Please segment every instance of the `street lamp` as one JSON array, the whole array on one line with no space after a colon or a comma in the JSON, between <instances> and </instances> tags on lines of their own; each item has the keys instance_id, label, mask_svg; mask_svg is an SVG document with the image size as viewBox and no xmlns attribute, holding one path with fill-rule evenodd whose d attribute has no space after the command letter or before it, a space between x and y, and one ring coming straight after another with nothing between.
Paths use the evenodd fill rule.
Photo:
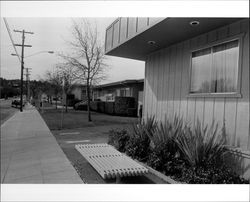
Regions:
<instances>
[{"instance_id":1,"label":"street lamp","mask_svg":"<svg viewBox=\"0 0 250 202\"><path fill-rule=\"evenodd\" d=\"M21 78L21 94L20 98L21 96L20 105L21 103L20 108L21 113L22 111L22 104L23 100L22 102L23 92L23 70L24 66L23 68L24 63L23 59L29 57L40 54L41 53L47 53L52 54L55 52L53 51L40 51L31 55L24 57L23 54L23 50L22 52L22 63L21 61L22 65ZM17 54L12 54L14 53L10 54L13 56L18 56L19 58L19 55ZM27 91L29 91L28 88ZM29 89L29 86L28 87Z\"/></svg>"},{"instance_id":2,"label":"street lamp","mask_svg":"<svg viewBox=\"0 0 250 202\"><path fill-rule=\"evenodd\" d=\"M54 51L40 51L35 53L24 57L25 58L37 55L43 53L55 54L54 53ZM18 56L19 55L13 53L10 55L14 56Z\"/></svg>"}]
</instances>

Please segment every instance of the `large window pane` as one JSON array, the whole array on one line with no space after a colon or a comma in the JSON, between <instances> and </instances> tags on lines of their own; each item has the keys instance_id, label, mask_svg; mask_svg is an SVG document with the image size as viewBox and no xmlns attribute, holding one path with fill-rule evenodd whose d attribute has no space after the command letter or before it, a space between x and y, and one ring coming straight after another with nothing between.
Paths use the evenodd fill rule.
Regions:
<instances>
[{"instance_id":1,"label":"large window pane","mask_svg":"<svg viewBox=\"0 0 250 202\"><path fill-rule=\"evenodd\" d=\"M192 53L192 63L191 80L190 93L217 93L236 92L237 90L238 67L239 53L239 40L233 40L235 41L228 42L201 50Z\"/></svg>"},{"instance_id":2,"label":"large window pane","mask_svg":"<svg viewBox=\"0 0 250 202\"><path fill-rule=\"evenodd\" d=\"M238 57L239 51L238 42L237 40L235 41L229 42L225 44L223 44L213 47L213 82L214 92L236 92L237 88Z\"/></svg>"},{"instance_id":3,"label":"large window pane","mask_svg":"<svg viewBox=\"0 0 250 202\"><path fill-rule=\"evenodd\" d=\"M206 93L210 92L211 86L211 48L207 48L209 49L204 49L193 53L192 56L192 66L191 85L191 93Z\"/></svg>"}]
</instances>

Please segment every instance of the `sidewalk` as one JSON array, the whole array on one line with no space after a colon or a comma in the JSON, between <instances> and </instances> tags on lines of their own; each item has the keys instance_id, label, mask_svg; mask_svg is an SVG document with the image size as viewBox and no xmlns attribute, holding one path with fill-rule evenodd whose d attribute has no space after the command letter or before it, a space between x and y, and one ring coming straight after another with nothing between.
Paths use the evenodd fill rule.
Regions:
<instances>
[{"instance_id":1,"label":"sidewalk","mask_svg":"<svg viewBox=\"0 0 250 202\"><path fill-rule=\"evenodd\" d=\"M76 184L83 183L81 179L59 146L42 118L35 108L30 105L29 104L23 112L18 112L1 126L1 183L9 183L14 184L19 183L24 184L28 183L35 184L47 183L58 184L56 183Z\"/></svg>"}]
</instances>

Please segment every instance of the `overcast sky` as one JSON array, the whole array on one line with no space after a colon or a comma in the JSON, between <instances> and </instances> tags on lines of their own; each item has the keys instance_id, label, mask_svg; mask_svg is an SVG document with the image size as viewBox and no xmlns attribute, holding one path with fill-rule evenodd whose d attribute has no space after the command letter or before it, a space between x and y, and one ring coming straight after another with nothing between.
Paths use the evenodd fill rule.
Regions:
<instances>
[{"instance_id":1,"label":"overcast sky","mask_svg":"<svg viewBox=\"0 0 250 202\"><path fill-rule=\"evenodd\" d=\"M64 18L60 17L54 18L33 18L6 18L10 28L13 39L15 43L21 43L21 33L12 32L15 29L34 32L34 35L26 34L25 44L32 45L32 47L25 48L25 67L32 68L31 73L31 79L38 79L42 78L47 70L51 70L61 59L55 54L42 53L29 57L28 56L41 51L45 51L64 52L70 49L66 42L71 40L71 32L72 18ZM144 62L116 57L107 56L108 72L107 71L108 78L101 83L104 83L128 79L137 79L144 78ZM1 77L8 79L20 79L20 63L17 57L10 55L15 52L13 47L3 20L1 17L1 51L1 73ZM116 18L88 18L89 22L97 25L100 37L104 43L106 27L110 25ZM21 47L17 47L17 51L21 54Z\"/></svg>"},{"instance_id":2,"label":"overcast sky","mask_svg":"<svg viewBox=\"0 0 250 202\"><path fill-rule=\"evenodd\" d=\"M25 48L25 57L40 51L67 51L68 48L65 42L71 39L70 37L71 17L93 17L92 22L96 21L101 36L104 41L106 27L111 24L117 16L125 17L129 16L134 17L138 16L143 17L192 17L197 16L204 17L214 16L221 17L249 17L249 1L228 1L224 3L213 1L142 1L134 2L130 1L45 1L0 1L1 19L1 77L9 79L16 79L20 78L20 63L17 57L11 56L14 51L2 17L6 17L15 43L21 43L21 33L13 33L13 29L23 29L34 32L34 35L26 35L25 44L30 44L33 48ZM108 79L102 83L105 83L127 79L139 79L144 77L144 62L116 57L108 56ZM31 79L38 79L43 77L45 72L53 68L60 61L56 54L51 55L45 53L25 58L25 67L32 68ZM20 47L17 47L19 53L21 53Z\"/></svg>"}]
</instances>

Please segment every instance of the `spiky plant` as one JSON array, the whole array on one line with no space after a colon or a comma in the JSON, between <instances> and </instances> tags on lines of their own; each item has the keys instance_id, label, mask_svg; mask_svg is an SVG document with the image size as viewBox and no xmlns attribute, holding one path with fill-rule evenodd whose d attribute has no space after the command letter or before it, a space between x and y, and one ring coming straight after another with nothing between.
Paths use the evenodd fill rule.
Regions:
<instances>
[{"instance_id":1,"label":"spiky plant","mask_svg":"<svg viewBox=\"0 0 250 202\"><path fill-rule=\"evenodd\" d=\"M175 115L173 119L174 120L167 120L164 124L162 123L158 124L152 134L147 133L152 142L153 147L154 147L163 143L166 143L170 145L175 145L175 140L178 136L182 134L183 126L183 120Z\"/></svg>"},{"instance_id":2,"label":"spiky plant","mask_svg":"<svg viewBox=\"0 0 250 202\"><path fill-rule=\"evenodd\" d=\"M204 129L198 119L193 130L189 127L186 126L183 131L183 135L179 136L176 141L180 151L183 156L186 160L190 166L197 168L198 167L205 167L212 164L222 164L224 155L228 152L228 150L225 145L225 139L222 135L222 133L218 132L218 124L215 125L213 121L209 129L207 125Z\"/></svg>"},{"instance_id":3,"label":"spiky plant","mask_svg":"<svg viewBox=\"0 0 250 202\"><path fill-rule=\"evenodd\" d=\"M150 152L150 139L148 135L149 134L153 134L156 128L157 124L157 122L154 117L150 117L145 121L140 122L142 123L135 124L133 125L133 129L131 133L130 134L130 139L127 145L126 146L126 153L133 158L135 158L142 161L146 161Z\"/></svg>"}]
</instances>

